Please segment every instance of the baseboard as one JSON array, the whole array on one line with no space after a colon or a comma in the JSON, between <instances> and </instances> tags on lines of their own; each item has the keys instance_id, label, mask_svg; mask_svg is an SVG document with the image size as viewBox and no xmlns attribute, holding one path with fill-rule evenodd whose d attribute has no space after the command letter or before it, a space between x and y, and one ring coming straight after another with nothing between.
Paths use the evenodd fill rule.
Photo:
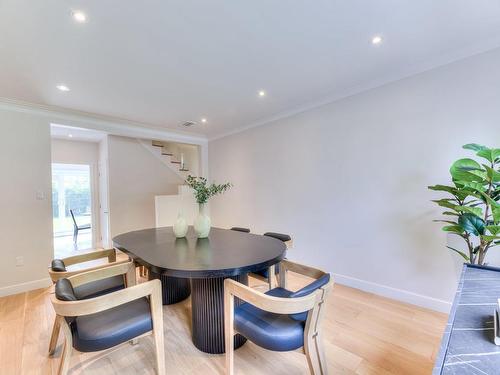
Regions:
<instances>
[{"instance_id":1,"label":"baseboard","mask_svg":"<svg viewBox=\"0 0 500 375\"><path fill-rule=\"evenodd\" d=\"M21 293L37 289L49 287L52 283L50 278L45 278L43 279L35 280L24 283L17 284L5 287L0 288L0 297Z\"/></svg>"},{"instance_id":2,"label":"baseboard","mask_svg":"<svg viewBox=\"0 0 500 375\"><path fill-rule=\"evenodd\" d=\"M395 288L347 276L338 274L334 274L335 282L347 286L382 296L404 302L426 308L445 313L449 313L451 306L451 302L446 301L400 289Z\"/></svg>"}]
</instances>

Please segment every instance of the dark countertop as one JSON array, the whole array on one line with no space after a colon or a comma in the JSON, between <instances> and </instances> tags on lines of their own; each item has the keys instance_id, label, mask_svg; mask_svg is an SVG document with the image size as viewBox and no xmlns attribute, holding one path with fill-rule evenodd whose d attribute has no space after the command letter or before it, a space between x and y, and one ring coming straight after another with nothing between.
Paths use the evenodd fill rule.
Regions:
<instances>
[{"instance_id":1,"label":"dark countertop","mask_svg":"<svg viewBox=\"0 0 500 375\"><path fill-rule=\"evenodd\" d=\"M172 227L163 227L130 232L119 235L113 238L113 243L116 248L124 252L140 264L150 268L153 272L170 276L189 278L205 278L234 276L263 269L279 262L285 257L286 245L281 241L271 237L217 228L212 228L208 238L202 239L197 238L191 226L185 238L175 239Z\"/></svg>"},{"instance_id":2,"label":"dark countertop","mask_svg":"<svg viewBox=\"0 0 500 375\"><path fill-rule=\"evenodd\" d=\"M500 296L500 268L464 265L456 294L442 341L440 351L436 360L433 375L461 375L465 374L469 375L500 374L500 346L496 346L493 342L494 336L494 312Z\"/></svg>"}]
</instances>

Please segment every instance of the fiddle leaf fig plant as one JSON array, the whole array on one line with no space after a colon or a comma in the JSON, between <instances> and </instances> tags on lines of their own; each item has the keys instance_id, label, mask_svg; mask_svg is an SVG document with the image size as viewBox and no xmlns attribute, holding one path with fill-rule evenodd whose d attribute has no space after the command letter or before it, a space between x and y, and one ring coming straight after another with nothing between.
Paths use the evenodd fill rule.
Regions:
<instances>
[{"instance_id":1,"label":"fiddle leaf fig plant","mask_svg":"<svg viewBox=\"0 0 500 375\"><path fill-rule=\"evenodd\" d=\"M466 144L463 148L474 152L479 161L469 158L460 159L454 162L450 168L450 173L453 185L436 185L427 187L431 190L446 193L448 197L432 201L446 210L442 213L447 219L433 220L447 224L441 230L459 236L464 240L464 249L457 249L447 245L447 247L461 256L469 263L483 265L487 252L492 248L500 244L500 148L490 148L476 144Z\"/></svg>"}]
</instances>

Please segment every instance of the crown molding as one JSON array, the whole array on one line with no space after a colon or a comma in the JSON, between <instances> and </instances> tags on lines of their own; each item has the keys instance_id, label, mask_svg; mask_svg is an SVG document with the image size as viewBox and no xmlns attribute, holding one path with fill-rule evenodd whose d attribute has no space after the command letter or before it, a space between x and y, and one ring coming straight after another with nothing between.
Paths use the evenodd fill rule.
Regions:
<instances>
[{"instance_id":1,"label":"crown molding","mask_svg":"<svg viewBox=\"0 0 500 375\"><path fill-rule=\"evenodd\" d=\"M0 109L32 114L48 118L51 124L61 125L86 129L90 129L104 132L108 134L138 138L154 139L202 145L200 144L206 144L208 140L206 136L199 134L192 134L151 125L108 116L99 115L91 113L53 106L49 106L0 97Z\"/></svg>"}]
</instances>

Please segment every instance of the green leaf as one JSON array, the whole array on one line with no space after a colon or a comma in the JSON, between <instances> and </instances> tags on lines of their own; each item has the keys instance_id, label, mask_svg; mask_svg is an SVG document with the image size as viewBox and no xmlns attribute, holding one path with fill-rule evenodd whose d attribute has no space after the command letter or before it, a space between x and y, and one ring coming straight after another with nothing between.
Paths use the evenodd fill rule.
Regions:
<instances>
[{"instance_id":1,"label":"green leaf","mask_svg":"<svg viewBox=\"0 0 500 375\"><path fill-rule=\"evenodd\" d=\"M498 225L489 225L485 226L485 229L489 231L492 235L496 236L496 235L500 234L500 226Z\"/></svg>"},{"instance_id":2,"label":"green leaf","mask_svg":"<svg viewBox=\"0 0 500 375\"><path fill-rule=\"evenodd\" d=\"M500 240L500 236L484 235L479 236L485 241L489 242L492 241L496 240Z\"/></svg>"},{"instance_id":3,"label":"green leaf","mask_svg":"<svg viewBox=\"0 0 500 375\"><path fill-rule=\"evenodd\" d=\"M458 223L453 221L445 220L433 220L433 222L439 222L446 223L454 225L458 225Z\"/></svg>"},{"instance_id":4,"label":"green leaf","mask_svg":"<svg viewBox=\"0 0 500 375\"><path fill-rule=\"evenodd\" d=\"M483 220L475 215L469 213L465 213L458 218L458 222L460 227L466 232L477 236L479 235L483 235L485 228L485 224Z\"/></svg>"},{"instance_id":5,"label":"green leaf","mask_svg":"<svg viewBox=\"0 0 500 375\"><path fill-rule=\"evenodd\" d=\"M482 170L481 165L472 159L464 158L466 159L460 159L454 162L450 169L450 173L453 179L459 182L482 182L487 174Z\"/></svg>"},{"instance_id":6,"label":"green leaf","mask_svg":"<svg viewBox=\"0 0 500 375\"><path fill-rule=\"evenodd\" d=\"M439 200L431 200L434 202L438 204L439 206L447 208L454 210L456 210L455 207L457 207L456 205L452 203L447 199L441 199Z\"/></svg>"},{"instance_id":7,"label":"green leaf","mask_svg":"<svg viewBox=\"0 0 500 375\"><path fill-rule=\"evenodd\" d=\"M449 225L451 226L446 226L441 229L446 232L451 232L459 234L463 234L464 233L464 229L459 225Z\"/></svg>"},{"instance_id":8,"label":"green leaf","mask_svg":"<svg viewBox=\"0 0 500 375\"><path fill-rule=\"evenodd\" d=\"M484 158L493 163L499 156L500 158L500 149L494 149L484 148L486 149L479 150L476 154L479 156Z\"/></svg>"},{"instance_id":9,"label":"green leaf","mask_svg":"<svg viewBox=\"0 0 500 375\"><path fill-rule=\"evenodd\" d=\"M450 247L451 246L446 246L446 247L462 256L466 261L470 261L469 255L468 257L464 252L463 252L454 248Z\"/></svg>"},{"instance_id":10,"label":"green leaf","mask_svg":"<svg viewBox=\"0 0 500 375\"><path fill-rule=\"evenodd\" d=\"M483 150L488 149L488 148L482 145L477 144L473 143L469 144L467 144L462 147L465 149L467 149L475 151L479 151Z\"/></svg>"},{"instance_id":11,"label":"green leaf","mask_svg":"<svg viewBox=\"0 0 500 375\"><path fill-rule=\"evenodd\" d=\"M460 184L467 188L474 190L472 191L485 192L486 190L486 189L482 183L474 182L460 181Z\"/></svg>"},{"instance_id":12,"label":"green leaf","mask_svg":"<svg viewBox=\"0 0 500 375\"><path fill-rule=\"evenodd\" d=\"M459 216L459 214L455 212L446 211L442 213L444 214L443 215L455 216Z\"/></svg>"},{"instance_id":13,"label":"green leaf","mask_svg":"<svg viewBox=\"0 0 500 375\"><path fill-rule=\"evenodd\" d=\"M484 165L483 165L485 168L487 172L488 181L496 182L500 182L500 172L499 172L488 166Z\"/></svg>"},{"instance_id":14,"label":"green leaf","mask_svg":"<svg viewBox=\"0 0 500 375\"><path fill-rule=\"evenodd\" d=\"M454 210L460 212L472 214L476 216L481 219L482 219L483 215L483 212L481 208L479 207L459 206L458 205L454 207Z\"/></svg>"}]
</instances>

